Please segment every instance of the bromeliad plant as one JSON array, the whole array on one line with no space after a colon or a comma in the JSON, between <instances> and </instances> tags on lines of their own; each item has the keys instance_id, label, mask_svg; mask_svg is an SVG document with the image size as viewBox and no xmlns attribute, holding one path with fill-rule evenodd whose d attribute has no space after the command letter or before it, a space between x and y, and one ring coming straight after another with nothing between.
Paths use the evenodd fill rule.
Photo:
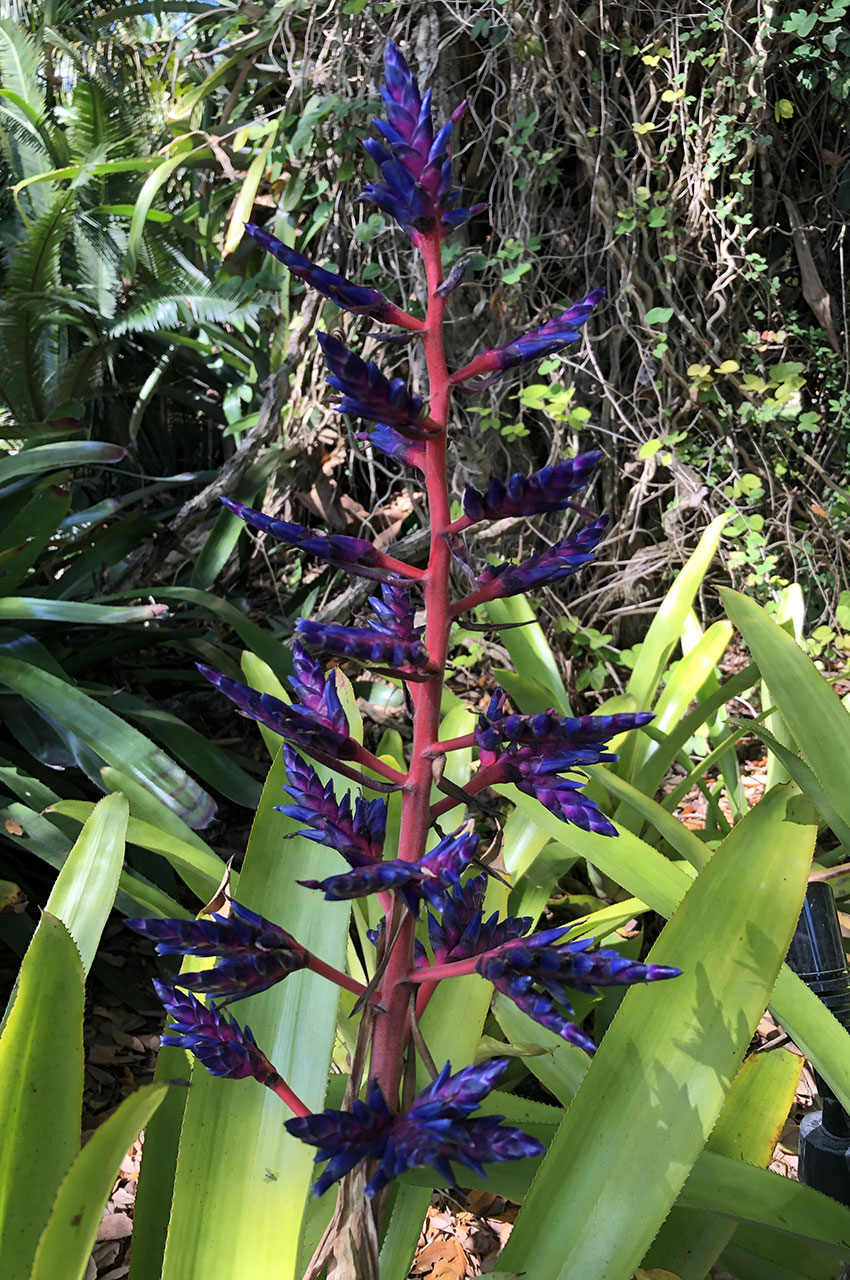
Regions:
<instances>
[{"instance_id":1,"label":"bromeliad plant","mask_svg":"<svg viewBox=\"0 0 850 1280\"><path fill-rule=\"evenodd\" d=\"M318 1195L365 1162L365 1197L372 1199L405 1170L430 1165L445 1182L456 1181L452 1161L483 1177L487 1163L521 1160L543 1153L542 1143L495 1115L473 1115L506 1071L509 1059L496 1057L452 1074L449 1061L435 1070L417 1024L440 982L476 973L560 1039L593 1053L593 1042L571 1014L569 991L595 994L597 987L647 982L679 976L671 965L639 963L586 937L570 939L570 926L529 933L533 919L483 914L490 859L471 820L445 833L440 820L461 801L473 812L485 808L476 797L489 787L512 782L560 819L611 838L617 831L583 789L582 768L616 758L608 749L610 738L648 723L652 715L638 713L585 716L511 714L503 690L496 690L472 733L440 741L441 704L452 625L474 607L564 579L589 560L606 527L606 517L587 519L578 532L525 560L485 566L464 598L452 600L450 571L466 529L482 521L570 509L601 455L593 453L464 493L463 515L452 520L447 477L447 441L451 391L486 385L505 371L572 343L603 294L597 290L559 316L509 343L483 352L455 373L448 370L443 331L448 296L463 278L458 266L444 280L441 247L446 235L484 207L461 208L452 182L450 137L464 106L438 131L432 124L430 92L423 95L395 44L386 50L385 120L374 121L380 137L364 143L382 178L361 195L394 217L423 258L429 296L424 320L407 313L378 293L316 266L257 226L248 223L248 232L306 282L344 309L372 317L422 341L430 382L429 404L326 333L318 335L342 412L370 422L369 443L423 474L431 521L430 555L425 569L399 561L361 538L318 535L225 498L225 505L253 528L380 586L366 627L298 621L291 703L255 690L203 665L200 671L245 713L283 737L289 800L280 810L304 826L303 835L338 850L349 870L302 883L333 902L375 895L382 910L376 976L367 987L319 959L288 933L236 901L205 920L130 920L130 926L156 941L158 952L210 958L213 966L190 970L156 989L172 1019L163 1043L189 1049L214 1075L253 1079L273 1090L295 1115L284 1123L291 1134L318 1148L317 1161L328 1161L314 1189ZM355 1062L366 1067L365 1099L355 1068L345 1109L311 1112L278 1073L252 1035L224 1010L233 1002L266 989L305 967L354 993L363 1015ZM333 669L325 675L314 652L349 660L401 682L414 727L408 768L392 767L352 737ZM478 748L479 769L464 789L444 780L447 756ZM339 798L298 751L379 798ZM385 847L388 792L402 797L398 848ZM416 1054L432 1069L432 1082L414 1097ZM428 948L416 933L426 907Z\"/></svg>"}]
</instances>

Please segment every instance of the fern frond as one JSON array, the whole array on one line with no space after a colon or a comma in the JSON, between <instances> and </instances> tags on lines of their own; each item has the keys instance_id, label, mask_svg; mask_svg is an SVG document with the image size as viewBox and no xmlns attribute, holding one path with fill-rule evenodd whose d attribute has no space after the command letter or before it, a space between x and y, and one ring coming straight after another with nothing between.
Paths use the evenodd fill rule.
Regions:
<instances>
[{"instance_id":1,"label":"fern frond","mask_svg":"<svg viewBox=\"0 0 850 1280\"><path fill-rule=\"evenodd\" d=\"M255 317L260 307L256 300L242 300L221 286L210 286L205 290L199 290L197 284L193 289L182 292L163 291L131 307L109 331L112 337L133 333L153 332L181 327L198 328L207 323L226 324L238 324Z\"/></svg>"}]
</instances>

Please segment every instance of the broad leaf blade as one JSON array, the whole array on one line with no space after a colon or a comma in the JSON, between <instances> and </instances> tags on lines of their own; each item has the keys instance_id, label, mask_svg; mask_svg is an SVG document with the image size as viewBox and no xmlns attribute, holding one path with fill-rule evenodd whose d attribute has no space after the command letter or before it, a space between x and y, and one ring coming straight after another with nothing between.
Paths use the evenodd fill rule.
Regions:
<instances>
[{"instance_id":1,"label":"broad leaf blade","mask_svg":"<svg viewBox=\"0 0 850 1280\"><path fill-rule=\"evenodd\" d=\"M722 589L721 593L729 618L741 632L784 720L800 749L804 758L827 794L845 829L850 822L850 790L847 785L846 753L850 735L850 713L790 634L778 625L752 600L728 589Z\"/></svg>"},{"instance_id":2,"label":"broad leaf blade","mask_svg":"<svg viewBox=\"0 0 850 1280\"><path fill-rule=\"evenodd\" d=\"M123 864L128 817L128 803L122 795L116 794L101 799L91 812L54 885L46 906L47 911L62 921L74 940L86 975L91 967L105 925L114 903Z\"/></svg>"},{"instance_id":3,"label":"broad leaf blade","mask_svg":"<svg viewBox=\"0 0 850 1280\"><path fill-rule=\"evenodd\" d=\"M619 1280L634 1270L681 1190L713 1126L767 999L792 935L803 897L816 831L810 806L779 787L740 822L698 877L649 955L652 962L679 965L684 974L670 983L631 989L624 999L535 1180L505 1252L505 1266L520 1266L541 1280L593 1275L596 1280ZM623 1149L642 1152L639 1177L623 1157Z\"/></svg>"},{"instance_id":4,"label":"broad leaf blade","mask_svg":"<svg viewBox=\"0 0 850 1280\"><path fill-rule=\"evenodd\" d=\"M282 1125L289 1113L277 1097L254 1082L215 1079L196 1065L183 1122L171 1220L162 1273L163 1280L209 1280L210 1275L226 1275L229 1280L253 1280L262 1273L293 1280L300 1224L312 1171L312 1150L288 1136ZM325 902L320 894L297 885L297 879L326 877L339 863L335 854L303 838L283 841L297 826L273 809L281 802L285 771L279 754L266 783L241 874L240 900L283 926L330 964L344 965L349 904ZM296 1093L314 1110L322 1108L336 1025L338 989L309 971L298 971L271 990L241 1003L237 1011L240 1022L249 1022L258 1042Z\"/></svg>"},{"instance_id":5,"label":"broad leaf blade","mask_svg":"<svg viewBox=\"0 0 850 1280\"><path fill-rule=\"evenodd\" d=\"M544 693L548 706L553 706L564 714L569 714L569 703L553 652L530 604L524 595L489 601L483 608L486 618L495 624L528 624L498 631L499 640L509 652L518 676L536 686Z\"/></svg>"},{"instance_id":6,"label":"broad leaf blade","mask_svg":"<svg viewBox=\"0 0 850 1280\"><path fill-rule=\"evenodd\" d=\"M3 1117L3 1139L0 1145L0 1274L6 1280L28 1280L39 1240L60 1185L79 1149L83 1074L84 971L74 943L63 923L45 912L23 962L17 995L0 1041L0 1113Z\"/></svg>"},{"instance_id":7,"label":"broad leaf blade","mask_svg":"<svg viewBox=\"0 0 850 1280\"><path fill-rule=\"evenodd\" d=\"M14 658L3 655L0 659L0 681L74 732L76 736L106 762L124 770L149 789L191 825L203 827L211 821L215 812L215 804L198 784L164 752L138 731L66 680Z\"/></svg>"},{"instance_id":8,"label":"broad leaf blade","mask_svg":"<svg viewBox=\"0 0 850 1280\"><path fill-rule=\"evenodd\" d=\"M640 647L634 669L627 685L627 691L634 699L637 710L648 710L652 706L662 674L678 641L698 590L715 554L728 516L722 515L714 520L704 532L697 547L678 575L654 616L648 632ZM636 740L632 735L621 754L620 773L626 777L632 777L634 760L638 748Z\"/></svg>"},{"instance_id":9,"label":"broad leaf blade","mask_svg":"<svg viewBox=\"0 0 850 1280\"><path fill-rule=\"evenodd\" d=\"M771 1158L782 1127L793 1103L803 1061L799 1056L788 1051L752 1055L744 1062L733 1083L715 1127L708 1139L706 1150L725 1155L764 1168ZM702 1280L730 1242L735 1232L735 1224L724 1218L674 1207L643 1261L644 1268L665 1268L685 1280Z\"/></svg>"},{"instance_id":10,"label":"broad leaf blade","mask_svg":"<svg viewBox=\"0 0 850 1280\"><path fill-rule=\"evenodd\" d=\"M60 1189L48 1223L39 1243L30 1280L54 1280L61 1275L64 1280L83 1280L102 1214L125 1153L167 1094L168 1085L146 1085L125 1099L118 1108L99 1128L76 1158Z\"/></svg>"}]
</instances>

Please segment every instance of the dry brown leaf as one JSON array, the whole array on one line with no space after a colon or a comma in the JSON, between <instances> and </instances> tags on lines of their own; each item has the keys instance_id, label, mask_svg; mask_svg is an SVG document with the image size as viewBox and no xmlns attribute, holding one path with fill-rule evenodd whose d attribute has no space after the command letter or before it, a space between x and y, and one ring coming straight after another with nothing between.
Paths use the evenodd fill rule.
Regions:
<instances>
[{"instance_id":1,"label":"dry brown leaf","mask_svg":"<svg viewBox=\"0 0 850 1280\"><path fill-rule=\"evenodd\" d=\"M467 1255L455 1237L439 1240L435 1240L418 1253L411 1276L429 1280L463 1280L467 1273Z\"/></svg>"},{"instance_id":2,"label":"dry brown leaf","mask_svg":"<svg viewBox=\"0 0 850 1280\"><path fill-rule=\"evenodd\" d=\"M118 1212L104 1215L98 1228L97 1237L98 1241L109 1240L116 1240L126 1238L132 1234L132 1220L127 1214Z\"/></svg>"}]
</instances>

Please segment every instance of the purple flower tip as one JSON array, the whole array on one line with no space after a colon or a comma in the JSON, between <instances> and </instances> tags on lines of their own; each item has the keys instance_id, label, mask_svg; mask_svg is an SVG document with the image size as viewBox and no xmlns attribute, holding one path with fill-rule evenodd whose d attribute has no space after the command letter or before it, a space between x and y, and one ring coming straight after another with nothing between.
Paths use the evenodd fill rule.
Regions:
<instances>
[{"instance_id":1,"label":"purple flower tip","mask_svg":"<svg viewBox=\"0 0 850 1280\"><path fill-rule=\"evenodd\" d=\"M157 954L178 954L218 958L218 963L210 969L184 973L174 979L174 986L223 997L229 1003L271 987L294 971L306 967L310 961L310 953L283 929L232 900L231 915L213 913L211 917L191 920L157 919L127 919L126 924L133 930L155 941Z\"/></svg>"},{"instance_id":2,"label":"purple flower tip","mask_svg":"<svg viewBox=\"0 0 850 1280\"><path fill-rule=\"evenodd\" d=\"M479 376L496 375L488 381L477 384L478 390L489 385L502 373L509 369L533 360L538 360L554 351L579 339L580 335L578 331L604 296L604 289L597 289L592 291L577 303L560 314L528 333L497 347L483 351L453 376L454 382L464 382Z\"/></svg>"},{"instance_id":3,"label":"purple flower tip","mask_svg":"<svg viewBox=\"0 0 850 1280\"><path fill-rule=\"evenodd\" d=\"M305 646L342 658L348 658L367 666L375 666L404 673L420 672L433 667L426 645L418 639L404 640L374 625L368 628L357 628L331 624L324 624L300 618L296 624L296 633Z\"/></svg>"},{"instance_id":4,"label":"purple flower tip","mask_svg":"<svg viewBox=\"0 0 850 1280\"><path fill-rule=\"evenodd\" d=\"M422 898L439 911L447 906L449 889L460 887L460 874L477 853L479 838L467 825L445 837L419 861L410 862L399 859L388 859L319 881L299 881L306 887L323 890L326 900L347 900L387 891L399 892L412 913L417 915Z\"/></svg>"},{"instance_id":5,"label":"purple flower tip","mask_svg":"<svg viewBox=\"0 0 850 1280\"><path fill-rule=\"evenodd\" d=\"M509 1061L498 1059L466 1068L453 1076L448 1062L439 1075L415 1100L409 1110L393 1116L378 1085L370 1080L365 1101L355 1100L350 1113L328 1109L318 1114L286 1121L286 1130L303 1141L319 1148L315 1162L329 1161L314 1187L314 1194L320 1195L365 1158L379 1162L365 1192L371 1198L407 1169L432 1165L449 1186L457 1181L450 1161L456 1161L486 1179L484 1164L532 1157L543 1153L543 1144L518 1129L503 1124L504 1116L472 1117L473 1113L502 1076Z\"/></svg>"},{"instance_id":6,"label":"purple flower tip","mask_svg":"<svg viewBox=\"0 0 850 1280\"><path fill-rule=\"evenodd\" d=\"M485 493L468 486L464 493L462 506L468 518L475 521L501 519L514 516L527 516L564 509L570 506L572 496L587 485L591 473L602 457L601 451L592 451L547 467L530 475L514 474L506 483L495 477L491 478Z\"/></svg>"},{"instance_id":7,"label":"purple flower tip","mask_svg":"<svg viewBox=\"0 0 850 1280\"><path fill-rule=\"evenodd\" d=\"M562 941L569 927L553 929L523 938L509 940L480 958L475 969L532 1018L566 1040L592 1053L594 1045L585 1034L556 1008L556 1003L572 1013L567 993L568 988L596 996L598 987L650 982L680 976L681 971L670 966L646 964L631 960L612 949L592 950L593 939Z\"/></svg>"},{"instance_id":8,"label":"purple flower tip","mask_svg":"<svg viewBox=\"0 0 850 1280\"><path fill-rule=\"evenodd\" d=\"M297 704L289 705L269 694L262 694L246 685L232 679L203 664L197 664L200 673L237 705L243 714L258 721L282 737L309 753L335 756L340 759L352 759L356 754L356 744L348 737L339 732L319 713Z\"/></svg>"},{"instance_id":9,"label":"purple flower tip","mask_svg":"<svg viewBox=\"0 0 850 1280\"><path fill-rule=\"evenodd\" d=\"M500 921L496 911L485 922L482 910L488 877L481 874L450 894L440 917L428 913L429 939L435 962L440 964L465 959L491 950L512 939L526 935L533 922L531 917L508 917Z\"/></svg>"},{"instance_id":10,"label":"purple flower tip","mask_svg":"<svg viewBox=\"0 0 850 1280\"><path fill-rule=\"evenodd\" d=\"M236 1079L252 1077L261 1083L273 1086L280 1077L257 1045L249 1027L243 1027L217 1009L208 1007L191 994L154 979L153 984L160 1000L173 1020L160 1041L164 1045L187 1049L214 1075Z\"/></svg>"},{"instance_id":11,"label":"purple flower tip","mask_svg":"<svg viewBox=\"0 0 850 1280\"><path fill-rule=\"evenodd\" d=\"M392 217L417 241L419 236L439 228L443 234L461 225L486 206L478 205L468 209L458 208L460 192L452 187L450 134L463 113L463 104L442 127L435 131L431 111L431 92L421 94L416 81L398 47L389 40L385 52L386 84L382 91L387 120L372 119L381 140L370 138L364 142L365 149L379 170L381 181L366 186L360 197L378 206Z\"/></svg>"},{"instance_id":12,"label":"purple flower tip","mask_svg":"<svg viewBox=\"0 0 850 1280\"><path fill-rule=\"evenodd\" d=\"M607 527L608 517L603 515L587 525L576 534L518 564L507 562L487 568L478 578L479 585L487 589L487 599L511 596L557 582L569 576L590 560Z\"/></svg>"},{"instance_id":13,"label":"purple flower tip","mask_svg":"<svg viewBox=\"0 0 850 1280\"><path fill-rule=\"evenodd\" d=\"M419 421L423 415L423 401L420 396L409 393L403 379L388 380L373 360L367 363L331 335L320 332L316 335L331 373L328 379L329 386L342 393L343 398L335 407L341 412L392 426L397 432L411 440L425 440L429 433Z\"/></svg>"},{"instance_id":14,"label":"purple flower tip","mask_svg":"<svg viewBox=\"0 0 850 1280\"><path fill-rule=\"evenodd\" d=\"M346 794L340 803L336 799L332 782L323 785L314 769L286 745L283 752L287 773L287 783L283 788L295 803L276 807L284 814L307 825L299 834L338 850L352 868L368 866L380 860L384 839L387 811L386 803L379 799L367 802L357 797L352 810L350 795Z\"/></svg>"},{"instance_id":15,"label":"purple flower tip","mask_svg":"<svg viewBox=\"0 0 850 1280\"><path fill-rule=\"evenodd\" d=\"M372 315L379 319L391 320L392 307L388 300L377 290L354 284L342 276L318 266L258 225L247 221L245 230L261 247L287 266L291 273L301 278L310 286L345 310Z\"/></svg>"},{"instance_id":16,"label":"purple flower tip","mask_svg":"<svg viewBox=\"0 0 850 1280\"><path fill-rule=\"evenodd\" d=\"M294 546L332 565L364 578L390 582L404 582L396 573L386 568L381 554L369 541L345 535L318 535L300 524L278 520L227 497L219 499L225 507L250 526L280 541Z\"/></svg>"}]
</instances>

